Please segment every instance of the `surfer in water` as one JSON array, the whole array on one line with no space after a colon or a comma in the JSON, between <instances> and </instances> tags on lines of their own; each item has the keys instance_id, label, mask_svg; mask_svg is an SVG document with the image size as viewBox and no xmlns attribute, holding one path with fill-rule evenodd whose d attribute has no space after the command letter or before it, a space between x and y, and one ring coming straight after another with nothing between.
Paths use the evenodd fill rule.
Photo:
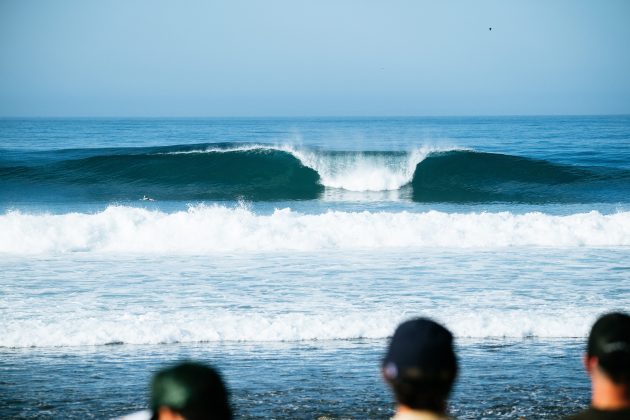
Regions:
<instances>
[{"instance_id":1,"label":"surfer in water","mask_svg":"<svg viewBox=\"0 0 630 420\"><path fill-rule=\"evenodd\" d=\"M154 199L149 197L145 195L144 194L141 200L142 201L155 201Z\"/></svg>"}]
</instances>

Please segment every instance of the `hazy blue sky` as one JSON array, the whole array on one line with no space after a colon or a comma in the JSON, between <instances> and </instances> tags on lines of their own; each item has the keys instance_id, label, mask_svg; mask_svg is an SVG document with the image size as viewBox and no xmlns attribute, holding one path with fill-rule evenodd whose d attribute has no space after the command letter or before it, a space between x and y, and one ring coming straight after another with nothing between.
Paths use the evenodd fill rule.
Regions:
<instances>
[{"instance_id":1,"label":"hazy blue sky","mask_svg":"<svg viewBox=\"0 0 630 420\"><path fill-rule=\"evenodd\" d=\"M0 0L0 116L251 116L336 115L458 115L630 113L630 1L384 1L355 0L176 1Z\"/></svg>"}]
</instances>

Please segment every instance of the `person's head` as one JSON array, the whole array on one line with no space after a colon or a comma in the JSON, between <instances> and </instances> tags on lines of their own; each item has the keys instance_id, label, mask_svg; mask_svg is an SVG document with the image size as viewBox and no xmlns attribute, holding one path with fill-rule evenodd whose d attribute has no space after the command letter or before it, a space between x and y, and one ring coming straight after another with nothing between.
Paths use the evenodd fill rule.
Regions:
<instances>
[{"instance_id":1,"label":"person's head","mask_svg":"<svg viewBox=\"0 0 630 420\"><path fill-rule=\"evenodd\" d=\"M446 402L457 374L457 363L453 345L453 336L447 329L432 320L424 318L420 318L407 321L398 326L392 338L382 364L383 376L393 390L397 403L415 410L426 410L443 413L446 409Z\"/></svg>"},{"instance_id":2,"label":"person's head","mask_svg":"<svg viewBox=\"0 0 630 420\"><path fill-rule=\"evenodd\" d=\"M602 373L611 381L615 384L629 386L630 384L630 316L623 313L610 313L600 317L592 327L588 340L585 362L587 369L591 375Z\"/></svg>"},{"instance_id":3,"label":"person's head","mask_svg":"<svg viewBox=\"0 0 630 420\"><path fill-rule=\"evenodd\" d=\"M199 363L185 362L162 370L155 374L151 383L151 407L153 414L152 420L165 419L172 420L176 419L195 420L209 419L228 420L232 418L228 397L228 392L219 374L212 368Z\"/></svg>"}]
</instances>

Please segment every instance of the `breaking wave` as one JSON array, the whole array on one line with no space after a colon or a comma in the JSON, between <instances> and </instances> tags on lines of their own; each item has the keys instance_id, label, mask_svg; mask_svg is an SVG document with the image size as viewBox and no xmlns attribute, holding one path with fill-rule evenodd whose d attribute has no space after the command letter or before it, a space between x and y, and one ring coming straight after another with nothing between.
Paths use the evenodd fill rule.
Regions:
<instances>
[{"instance_id":1,"label":"breaking wave","mask_svg":"<svg viewBox=\"0 0 630 420\"><path fill-rule=\"evenodd\" d=\"M193 254L239 251L301 251L440 247L457 248L483 248L525 246L572 247L610 247L630 245L630 211L606 215L596 211L560 216L538 213L514 214L510 212L487 213L403 212L357 212L329 211L318 214L303 214L284 207L266 215L257 214L242 206L236 207L199 205L190 207L187 211L167 212L127 206L110 206L100 213L32 214L12 210L0 216L0 254L29 254L79 252L145 253L152 254L170 253Z\"/></svg>"},{"instance_id":2,"label":"breaking wave","mask_svg":"<svg viewBox=\"0 0 630 420\"><path fill-rule=\"evenodd\" d=\"M135 200L146 195L158 200L228 200L243 199L256 201L317 199L328 189L363 192L404 190L411 199L421 202L521 202L525 203L568 202L580 203L625 201L630 195L630 171L611 168L569 166L546 161L500 154L422 147L408 152L380 151L349 152L302 149L289 146L211 144L207 145L59 151L37 156L30 162L0 161L0 200L10 203L24 196L46 196L73 201L118 201Z\"/></svg>"}]
</instances>

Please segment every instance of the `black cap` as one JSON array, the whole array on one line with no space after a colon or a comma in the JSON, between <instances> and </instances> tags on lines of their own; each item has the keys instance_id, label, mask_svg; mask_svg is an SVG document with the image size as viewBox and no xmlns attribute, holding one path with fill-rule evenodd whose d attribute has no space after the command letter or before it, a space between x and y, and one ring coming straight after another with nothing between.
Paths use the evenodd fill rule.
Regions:
<instances>
[{"instance_id":1,"label":"black cap","mask_svg":"<svg viewBox=\"0 0 630 420\"><path fill-rule=\"evenodd\" d=\"M587 351L589 356L601 358L613 353L622 352L630 353L630 316L623 313L609 313L599 318L593 326L589 335Z\"/></svg>"},{"instance_id":2,"label":"black cap","mask_svg":"<svg viewBox=\"0 0 630 420\"><path fill-rule=\"evenodd\" d=\"M420 379L425 378L452 380L457 372L457 364L453 346L453 336L448 330L439 324L427 318L417 318L405 322L399 325L392 338L383 363L383 373L387 379L392 380L404 378L411 379Z\"/></svg>"},{"instance_id":3,"label":"black cap","mask_svg":"<svg viewBox=\"0 0 630 420\"><path fill-rule=\"evenodd\" d=\"M609 377L613 382L618 383L630 384L630 315L618 312L607 314L599 318L593 326L588 339L587 352L587 356L598 358L598 365Z\"/></svg>"}]
</instances>

